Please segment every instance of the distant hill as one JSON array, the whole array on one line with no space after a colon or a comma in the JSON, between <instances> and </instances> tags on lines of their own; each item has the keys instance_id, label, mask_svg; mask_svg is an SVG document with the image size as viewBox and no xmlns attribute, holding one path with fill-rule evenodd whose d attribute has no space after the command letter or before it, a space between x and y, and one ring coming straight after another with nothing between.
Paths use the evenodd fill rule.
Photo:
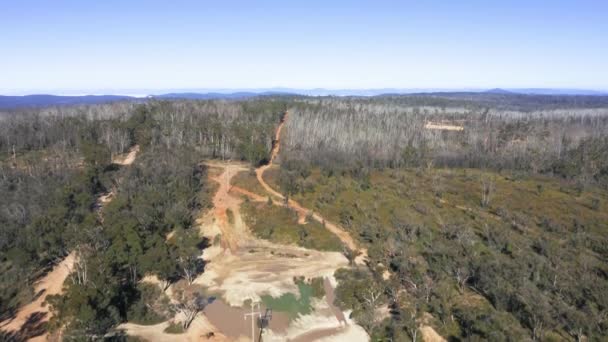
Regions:
<instances>
[{"instance_id":1,"label":"distant hill","mask_svg":"<svg viewBox=\"0 0 608 342\"><path fill-rule=\"evenodd\" d=\"M252 98L259 96L268 96L297 95L288 92L270 91L257 93L257 92L214 93L171 93L156 95L152 95L145 98L122 95L94 95L72 96L44 95L4 96L0 96L0 109L10 109L34 107L92 104L108 103L120 101L137 101L142 102L148 99L185 99L196 100L227 99L232 100Z\"/></svg>"},{"instance_id":2,"label":"distant hill","mask_svg":"<svg viewBox=\"0 0 608 342\"><path fill-rule=\"evenodd\" d=\"M608 95L608 92L604 91L591 90L585 89L571 89L549 88L520 88L516 89L507 89L512 93L526 94L535 95L580 95L601 96Z\"/></svg>"},{"instance_id":3,"label":"distant hill","mask_svg":"<svg viewBox=\"0 0 608 342\"><path fill-rule=\"evenodd\" d=\"M68 96L46 95L43 94L39 95L13 96L0 96L0 109L8 109L22 107L38 107L62 105L87 104L94 104L105 103L129 100L136 100L137 98L128 96L114 95L96 95L74 96Z\"/></svg>"},{"instance_id":4,"label":"distant hill","mask_svg":"<svg viewBox=\"0 0 608 342\"><path fill-rule=\"evenodd\" d=\"M158 95L154 95L150 96L151 98L172 99L195 99L199 100L216 99L242 99L260 96L287 95L295 95L289 92L273 91L266 91L264 92L244 92L222 93L217 92L205 93L171 93Z\"/></svg>"},{"instance_id":5,"label":"distant hill","mask_svg":"<svg viewBox=\"0 0 608 342\"><path fill-rule=\"evenodd\" d=\"M215 99L238 100L251 98L259 96L345 96L362 97L413 96L434 98L439 97L459 98L480 101L489 100L493 103L499 99L504 102L506 98L521 103L521 97L533 96L528 101L538 101L544 103L556 101L555 96L565 97L557 102L563 103L575 102L604 103L606 99L588 99L584 97L598 97L602 98L608 96L608 92L576 89L549 89L541 88L519 89L510 89L497 88L486 90L470 90L426 89L337 89L331 90L319 88L312 89L270 88L268 89L253 89L249 91L237 91L231 92L225 89L205 92L178 92L153 95L146 97L138 97L123 95L94 95L72 96L46 95L0 96L0 109L9 109L52 106L108 103L120 101L130 101L143 102L149 99L175 99L208 100Z\"/></svg>"},{"instance_id":6,"label":"distant hill","mask_svg":"<svg viewBox=\"0 0 608 342\"><path fill-rule=\"evenodd\" d=\"M499 88L495 88L486 91L483 93L492 94L513 94L516 92L514 92Z\"/></svg>"}]
</instances>

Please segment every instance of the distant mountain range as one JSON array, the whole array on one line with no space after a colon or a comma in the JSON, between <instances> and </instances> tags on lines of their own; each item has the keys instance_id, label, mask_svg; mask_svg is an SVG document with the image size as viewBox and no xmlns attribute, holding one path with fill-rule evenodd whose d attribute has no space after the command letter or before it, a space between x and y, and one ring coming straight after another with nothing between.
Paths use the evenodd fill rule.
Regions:
<instances>
[{"instance_id":1,"label":"distant mountain range","mask_svg":"<svg viewBox=\"0 0 608 342\"><path fill-rule=\"evenodd\" d=\"M0 96L0 107L5 109L21 107L37 107L63 105L84 104L95 104L131 100L135 99L134 97L118 95L95 95L73 96L40 95L39 95L28 95L24 96Z\"/></svg>"},{"instance_id":2,"label":"distant mountain range","mask_svg":"<svg viewBox=\"0 0 608 342\"><path fill-rule=\"evenodd\" d=\"M226 99L230 100L251 98L258 96L296 95L305 96L369 96L411 94L422 95L427 94L450 93L489 94L504 95L516 94L525 95L575 95L598 96L608 96L608 92L576 89L560 89L538 88L515 89L509 88L505 89L497 88L487 90L473 89L402 89L392 88L370 89L325 89L321 88L309 89L279 88L270 88L266 89L254 89L245 91L225 89L214 91L177 92L147 96L147 97L123 95L86 95L78 96L46 95L0 96L0 109L11 109L25 107L37 107L84 104L91 104L108 103L122 101L133 101L142 102L149 98L164 99L191 99L195 100Z\"/></svg>"}]
</instances>

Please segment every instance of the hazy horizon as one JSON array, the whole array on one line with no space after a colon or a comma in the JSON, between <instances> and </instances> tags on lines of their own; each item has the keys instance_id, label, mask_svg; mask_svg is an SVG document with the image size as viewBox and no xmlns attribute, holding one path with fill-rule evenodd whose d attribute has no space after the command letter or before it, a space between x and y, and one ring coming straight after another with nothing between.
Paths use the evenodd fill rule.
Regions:
<instances>
[{"instance_id":1,"label":"hazy horizon","mask_svg":"<svg viewBox=\"0 0 608 342\"><path fill-rule=\"evenodd\" d=\"M267 88L179 88L157 89L88 89L82 90L70 89L66 90L58 89L54 90L48 89L0 93L0 96L24 96L41 95L64 96L101 96L108 95L138 97L172 94L210 94L214 93L221 94L250 93L291 93L301 95L377 95L392 93L401 94L456 92L485 92L497 89L517 93L541 94L545 93L571 95L596 93L602 95L608 95L608 89L568 88L548 88L538 87L516 88L500 87L478 88L392 88L388 87L378 88L327 88L323 87L307 88L273 87Z\"/></svg>"}]
</instances>

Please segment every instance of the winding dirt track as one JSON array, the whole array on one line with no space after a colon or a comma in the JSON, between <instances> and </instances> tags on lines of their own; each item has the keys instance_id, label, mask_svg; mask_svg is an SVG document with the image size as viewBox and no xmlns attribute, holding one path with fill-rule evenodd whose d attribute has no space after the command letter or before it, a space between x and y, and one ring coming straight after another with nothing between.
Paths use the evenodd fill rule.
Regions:
<instances>
[{"instance_id":1,"label":"winding dirt track","mask_svg":"<svg viewBox=\"0 0 608 342\"><path fill-rule=\"evenodd\" d=\"M203 234L211 240L220 235L220 244L206 249L203 256L209 263L205 271L195 282L221 293L228 304L238 306L248 299L259 300L259 295L265 293L277 296L289 292L299 292L293 281L294 277L304 275L308 277L331 277L337 268L347 266L348 262L341 253L310 250L297 246L276 244L253 236L243 221L240 211L240 206L243 200L240 195L244 195L255 201L266 201L264 197L251 193L246 190L231 185L231 178L239 172L244 172L248 170L245 164L230 162L206 164L210 167L219 168L224 171L211 179L219 183L219 187L213 199L214 209L198 220Z\"/></svg>"},{"instance_id":2,"label":"winding dirt track","mask_svg":"<svg viewBox=\"0 0 608 342\"><path fill-rule=\"evenodd\" d=\"M359 248L350 234L341 227L327 220L317 213L304 207L297 202L289 198L287 205L298 213L300 217L300 222L304 222L306 216L310 213L312 213L312 218L325 226L330 231L335 234L349 249L360 252L357 262L363 264L365 259L367 256L367 250L363 248ZM288 117L289 113L286 111L279 125L276 130L270 159L268 163L256 169L256 176L259 182L268 193L284 201L284 196L266 183L263 177L265 171L271 167L279 152L280 148L280 137L282 129Z\"/></svg>"}]
</instances>

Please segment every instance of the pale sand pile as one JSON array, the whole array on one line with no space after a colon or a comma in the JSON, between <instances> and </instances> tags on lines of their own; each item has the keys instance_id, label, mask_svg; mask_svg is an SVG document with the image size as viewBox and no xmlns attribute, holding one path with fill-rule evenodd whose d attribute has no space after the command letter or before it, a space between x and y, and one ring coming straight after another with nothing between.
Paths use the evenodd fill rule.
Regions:
<instances>
[{"instance_id":1,"label":"pale sand pile","mask_svg":"<svg viewBox=\"0 0 608 342\"><path fill-rule=\"evenodd\" d=\"M437 130L458 131L463 131L465 127L461 126L442 123L439 123L427 122L425 126L425 129L432 130Z\"/></svg>"}]
</instances>

